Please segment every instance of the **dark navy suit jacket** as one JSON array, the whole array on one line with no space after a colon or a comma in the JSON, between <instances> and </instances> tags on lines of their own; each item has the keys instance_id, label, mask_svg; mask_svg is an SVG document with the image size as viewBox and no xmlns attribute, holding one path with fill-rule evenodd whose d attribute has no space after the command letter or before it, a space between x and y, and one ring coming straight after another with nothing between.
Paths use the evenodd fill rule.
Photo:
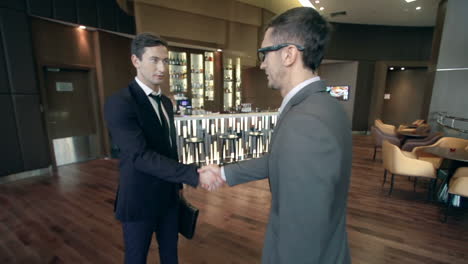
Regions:
<instances>
[{"instance_id":1,"label":"dark navy suit jacket","mask_svg":"<svg viewBox=\"0 0 468 264\"><path fill-rule=\"evenodd\" d=\"M121 221L134 221L151 220L164 213L169 207L178 205L178 191L183 183L196 187L198 183L197 167L193 165L185 165L178 162L173 107L169 98L162 96L162 101L169 118L172 143L172 148L169 139L163 137L162 127L150 100L134 79L128 87L109 97L105 103L104 114L111 136L112 142L120 148L120 176L115 205L116 218Z\"/></svg>"}]
</instances>

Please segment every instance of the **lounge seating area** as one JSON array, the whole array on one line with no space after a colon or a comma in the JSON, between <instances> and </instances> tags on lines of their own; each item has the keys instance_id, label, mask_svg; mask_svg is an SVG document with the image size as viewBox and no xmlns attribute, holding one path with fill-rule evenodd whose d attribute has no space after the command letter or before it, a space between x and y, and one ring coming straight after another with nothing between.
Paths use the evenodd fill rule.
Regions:
<instances>
[{"instance_id":1,"label":"lounge seating area","mask_svg":"<svg viewBox=\"0 0 468 264\"><path fill-rule=\"evenodd\" d=\"M395 176L404 176L413 181L413 191L416 191L418 179L428 180L427 189L427 200L436 203L442 203L446 208L442 221L446 221L450 209L454 207L464 207L460 203L460 197L468 197L468 139L444 136L442 132L436 132L428 133L431 129L430 125L424 123L419 120L414 121L410 127L406 125L400 125L397 130L395 125L385 124L382 120L378 119L374 122L371 132L374 142L374 149L373 160L376 161L376 151L382 149L382 164L384 171L382 187L384 187L389 173L391 176L389 189L387 195L391 195L394 189L394 182ZM414 134L418 138L410 138Z\"/></svg>"}]
</instances>

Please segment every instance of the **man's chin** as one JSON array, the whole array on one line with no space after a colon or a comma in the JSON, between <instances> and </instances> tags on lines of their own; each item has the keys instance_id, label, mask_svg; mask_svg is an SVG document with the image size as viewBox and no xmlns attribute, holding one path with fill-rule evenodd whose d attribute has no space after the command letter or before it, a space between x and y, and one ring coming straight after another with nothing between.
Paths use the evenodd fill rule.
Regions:
<instances>
[{"instance_id":1,"label":"man's chin","mask_svg":"<svg viewBox=\"0 0 468 264\"><path fill-rule=\"evenodd\" d=\"M152 83L154 85L161 85L163 82L163 80L158 80L160 79L156 80L153 80Z\"/></svg>"},{"instance_id":2,"label":"man's chin","mask_svg":"<svg viewBox=\"0 0 468 264\"><path fill-rule=\"evenodd\" d=\"M280 89L276 86L271 84L268 84L268 87L273 90L278 90Z\"/></svg>"}]
</instances>

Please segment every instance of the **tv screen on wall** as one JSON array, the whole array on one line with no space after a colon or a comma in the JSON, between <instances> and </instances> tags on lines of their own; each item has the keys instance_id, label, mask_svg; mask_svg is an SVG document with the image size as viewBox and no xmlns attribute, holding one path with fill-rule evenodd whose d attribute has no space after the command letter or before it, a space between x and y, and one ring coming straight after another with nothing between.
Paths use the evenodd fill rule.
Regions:
<instances>
[{"instance_id":1,"label":"tv screen on wall","mask_svg":"<svg viewBox=\"0 0 468 264\"><path fill-rule=\"evenodd\" d=\"M350 88L349 86L327 86L326 89L327 92L333 97L337 98L338 100L345 101L349 100L349 96Z\"/></svg>"}]
</instances>

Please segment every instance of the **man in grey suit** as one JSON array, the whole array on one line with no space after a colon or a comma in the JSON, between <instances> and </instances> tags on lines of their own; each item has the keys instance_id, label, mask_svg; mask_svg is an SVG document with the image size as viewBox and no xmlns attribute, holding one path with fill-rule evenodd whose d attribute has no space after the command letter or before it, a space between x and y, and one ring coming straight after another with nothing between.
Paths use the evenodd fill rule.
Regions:
<instances>
[{"instance_id":1,"label":"man in grey suit","mask_svg":"<svg viewBox=\"0 0 468 264\"><path fill-rule=\"evenodd\" d=\"M324 264L351 263L346 228L346 208L351 169L351 160L352 148L350 123L340 103L326 93L324 84L317 75L317 70L322 59L329 32L329 25L314 8L293 8L273 19L266 30L262 46L258 51L261 67L266 73L270 87L280 91L283 101L279 111L279 118L273 134L269 153L260 158L248 160L220 168L214 165L210 165L199 170L200 173L212 173L221 177L231 186L251 181L268 178L272 195L271 207L263 251L262 264L315 263ZM207 188L216 189L217 184Z\"/></svg>"}]
</instances>

